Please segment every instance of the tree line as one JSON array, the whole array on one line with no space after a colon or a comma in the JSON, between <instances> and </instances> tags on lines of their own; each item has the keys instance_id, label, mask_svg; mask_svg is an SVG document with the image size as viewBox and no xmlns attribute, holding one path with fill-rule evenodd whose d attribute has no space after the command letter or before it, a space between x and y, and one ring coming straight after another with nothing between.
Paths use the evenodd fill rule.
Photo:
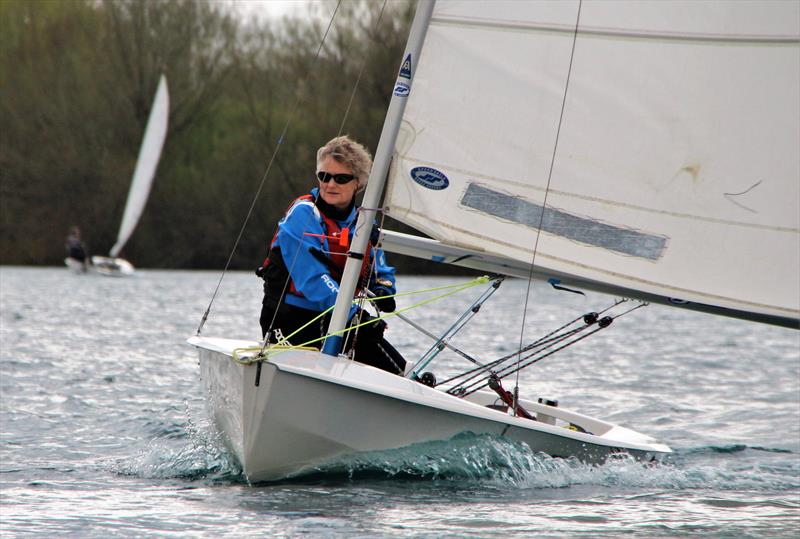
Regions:
<instances>
[{"instance_id":1,"label":"tree line","mask_svg":"<svg viewBox=\"0 0 800 539\"><path fill-rule=\"evenodd\" d=\"M231 268L248 269L261 262L278 220L290 201L314 185L315 149L341 132L352 136L375 151L414 10L412 0L344 0L331 21L334 4L309 6L310 14L280 19L244 19L231 12L229 4L203 0L144 1L136 0L3 0L0 4L0 251L2 264L61 265L67 228L78 224L91 254L106 254L115 240L135 164L160 74L167 76L170 96L169 129L149 200L137 229L121 255L143 268L223 268L263 178L264 186L231 261ZM406 260L399 264L405 271L423 271L429 267Z\"/></svg>"}]
</instances>

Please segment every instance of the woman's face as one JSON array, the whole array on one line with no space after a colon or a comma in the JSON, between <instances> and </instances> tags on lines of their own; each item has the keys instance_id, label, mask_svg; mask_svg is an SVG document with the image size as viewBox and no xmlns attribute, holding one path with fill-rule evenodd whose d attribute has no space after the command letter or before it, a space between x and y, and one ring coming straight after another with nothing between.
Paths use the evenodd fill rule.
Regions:
<instances>
[{"instance_id":1,"label":"woman's face","mask_svg":"<svg viewBox=\"0 0 800 539\"><path fill-rule=\"evenodd\" d=\"M356 178L344 184L337 183L330 177L327 182L319 181L319 185L320 195L325 202L339 209L344 209L349 206L354 197L358 187L358 182ZM323 161L317 172L324 172L330 175L343 174L348 174L352 175L352 169L347 165L339 162L329 155Z\"/></svg>"}]
</instances>

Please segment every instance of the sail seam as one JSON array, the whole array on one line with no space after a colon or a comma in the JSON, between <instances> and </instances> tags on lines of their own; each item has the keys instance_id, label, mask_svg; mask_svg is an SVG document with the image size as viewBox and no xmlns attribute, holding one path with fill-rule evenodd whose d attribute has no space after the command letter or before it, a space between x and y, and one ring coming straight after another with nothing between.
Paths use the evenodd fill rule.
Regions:
<instances>
[{"instance_id":1,"label":"sail seam","mask_svg":"<svg viewBox=\"0 0 800 539\"><path fill-rule=\"evenodd\" d=\"M784 34L772 35L753 34L735 35L708 33L695 33L687 32L683 33L652 30L628 30L615 28L589 27L581 26L578 35L607 38L619 38L643 40L653 40L741 44L776 45L793 45L800 44L800 36ZM543 23L525 23L456 17L438 16L430 22L449 26L519 30L548 33L567 34L571 35L575 32L574 25L551 24Z\"/></svg>"},{"instance_id":2,"label":"sail seam","mask_svg":"<svg viewBox=\"0 0 800 539\"><path fill-rule=\"evenodd\" d=\"M666 210L662 210L603 198L584 195L553 189L549 189L550 194L609 205L631 209L648 213L663 215L679 218L684 218L718 224L736 226L747 228L787 233L800 234L800 228L788 227L736 221ZM519 187L534 191L545 192L544 188L529 185L515 181L481 174L437 163L411 158L407 155L398 154L401 159L408 161L412 161L416 164L445 170L458 172L475 178L497 183ZM400 166L399 159L397 166Z\"/></svg>"}]
</instances>

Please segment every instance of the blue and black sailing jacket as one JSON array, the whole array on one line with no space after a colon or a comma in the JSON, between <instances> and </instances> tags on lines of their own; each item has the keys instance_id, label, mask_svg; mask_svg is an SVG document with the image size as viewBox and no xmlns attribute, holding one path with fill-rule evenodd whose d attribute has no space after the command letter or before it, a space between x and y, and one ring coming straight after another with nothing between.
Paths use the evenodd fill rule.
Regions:
<instances>
[{"instance_id":1,"label":"blue and black sailing jacket","mask_svg":"<svg viewBox=\"0 0 800 539\"><path fill-rule=\"evenodd\" d=\"M318 188L313 188L311 193L298 198L291 204L278 224L278 229L271 242L268 259L264 262L267 284L265 288L268 294L279 295L284 289L286 277L290 276L284 300L289 305L321 313L335 304L341 277L349 248L350 238L354 235L357 213L357 209L354 205L343 219L336 219L324 213L327 206L319 197ZM366 254L359 288L365 286L374 291L378 288L384 288L388 294L395 294L395 269L387 264L382 250L370 245ZM356 309L354 304L350 314L354 314Z\"/></svg>"}]
</instances>

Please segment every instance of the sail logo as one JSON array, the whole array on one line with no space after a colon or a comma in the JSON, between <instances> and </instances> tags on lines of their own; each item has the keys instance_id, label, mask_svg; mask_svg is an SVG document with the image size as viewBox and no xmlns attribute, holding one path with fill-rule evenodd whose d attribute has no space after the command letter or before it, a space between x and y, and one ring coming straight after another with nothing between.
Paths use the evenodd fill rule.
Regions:
<instances>
[{"instance_id":1,"label":"sail logo","mask_svg":"<svg viewBox=\"0 0 800 539\"><path fill-rule=\"evenodd\" d=\"M410 87L407 83L399 82L395 86L394 91L394 95L399 97L403 97L407 96L410 92Z\"/></svg>"},{"instance_id":2,"label":"sail logo","mask_svg":"<svg viewBox=\"0 0 800 539\"><path fill-rule=\"evenodd\" d=\"M416 167L411 169L410 174L411 177L415 182L424 187L433 190L443 190L449 186L449 180L445 174L435 169L428 167Z\"/></svg>"},{"instance_id":3,"label":"sail logo","mask_svg":"<svg viewBox=\"0 0 800 539\"><path fill-rule=\"evenodd\" d=\"M400 69L399 76L404 78L411 79L411 54L409 54L404 61Z\"/></svg>"}]
</instances>

